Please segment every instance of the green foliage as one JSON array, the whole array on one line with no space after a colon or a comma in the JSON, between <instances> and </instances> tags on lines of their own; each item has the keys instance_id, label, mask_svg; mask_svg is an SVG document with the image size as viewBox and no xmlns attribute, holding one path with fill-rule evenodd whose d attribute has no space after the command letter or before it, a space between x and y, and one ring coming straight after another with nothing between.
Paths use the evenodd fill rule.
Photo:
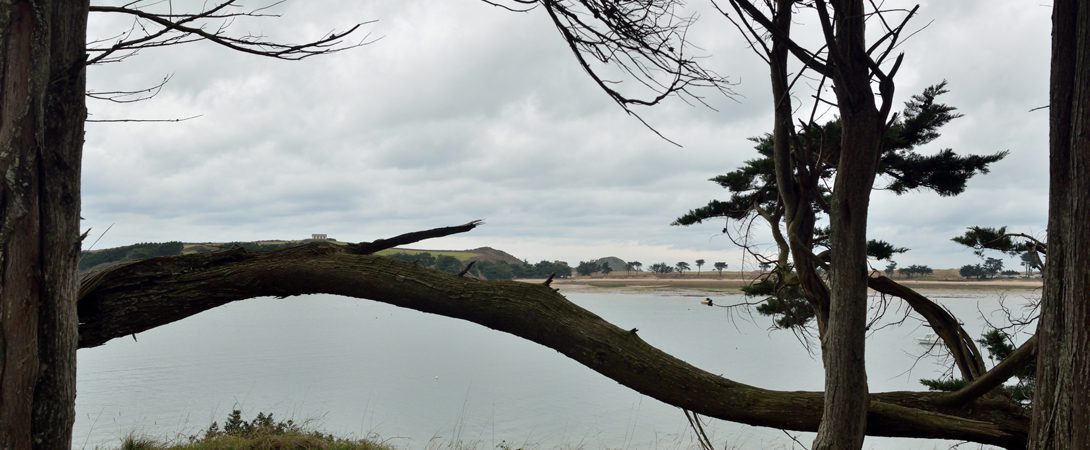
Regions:
<instances>
[{"instance_id":1,"label":"green foliage","mask_svg":"<svg viewBox=\"0 0 1090 450\"><path fill-rule=\"evenodd\" d=\"M1035 253L1027 251L1021 254L1020 261L1021 259L1021 264L1026 270L1026 275L1029 276L1032 269L1039 269L1039 262L1037 257Z\"/></svg>"},{"instance_id":2,"label":"green foliage","mask_svg":"<svg viewBox=\"0 0 1090 450\"><path fill-rule=\"evenodd\" d=\"M926 88L922 94L913 96L898 119L888 130L884 140L885 150L881 158L879 172L892 180L886 188L900 195L910 191L924 189L932 190L941 196L954 196L963 192L968 180L977 173L987 174L989 165L1004 158L1009 153L1005 151L989 155L977 155L959 156L950 149L944 149L935 154L926 156L913 152L914 148L929 143L940 136L938 129L954 119L961 117L954 107L934 102L938 96L948 92L945 81Z\"/></svg>"},{"instance_id":3,"label":"green foliage","mask_svg":"<svg viewBox=\"0 0 1090 450\"><path fill-rule=\"evenodd\" d=\"M474 267L478 274L489 280L509 280L515 278L516 270L511 264L505 261L488 261L478 260Z\"/></svg>"},{"instance_id":4,"label":"green foliage","mask_svg":"<svg viewBox=\"0 0 1090 450\"><path fill-rule=\"evenodd\" d=\"M884 241L871 239L867 243L867 255L878 260L887 260L892 261L891 259L894 254L904 253L910 250L910 249L902 247L895 247L891 244Z\"/></svg>"},{"instance_id":5,"label":"green foliage","mask_svg":"<svg viewBox=\"0 0 1090 450\"><path fill-rule=\"evenodd\" d=\"M156 450L159 445L155 440L145 436L138 436L130 434L123 439L120 450Z\"/></svg>"},{"instance_id":6,"label":"green foliage","mask_svg":"<svg viewBox=\"0 0 1090 450\"><path fill-rule=\"evenodd\" d=\"M778 191L775 183L774 164L772 157L773 148L772 143L773 139L771 134L766 134L760 137L753 137L748 139L758 144L754 147L761 157L747 161L737 170L709 179L731 192L731 198L725 202L713 200L706 206L692 210L680 217L671 224L685 226L702 223L705 219L722 218L741 220L752 213L754 204L767 209L774 208L778 198Z\"/></svg>"},{"instance_id":7,"label":"green foliage","mask_svg":"<svg viewBox=\"0 0 1090 450\"><path fill-rule=\"evenodd\" d=\"M897 263L893 261L890 261L890 262L883 271L888 275L886 276L892 276L894 273L897 267Z\"/></svg>"},{"instance_id":8,"label":"green foliage","mask_svg":"<svg viewBox=\"0 0 1090 450\"><path fill-rule=\"evenodd\" d=\"M204 433L204 440L225 436L234 436L245 437L257 434L270 435L280 435L301 429L292 420L282 421L275 421L272 414L259 413L252 421L246 421L242 418L240 410L233 410L225 422L222 430L219 429L218 423L214 422Z\"/></svg>"},{"instance_id":9,"label":"green foliage","mask_svg":"<svg viewBox=\"0 0 1090 450\"><path fill-rule=\"evenodd\" d=\"M743 292L748 297L766 296L765 300L755 308L757 312L763 315L772 317L777 328L786 329L805 326L815 315L812 307L804 298L802 288L796 285L788 286L779 286L769 277L760 282L741 287Z\"/></svg>"},{"instance_id":10,"label":"green foliage","mask_svg":"<svg viewBox=\"0 0 1090 450\"><path fill-rule=\"evenodd\" d=\"M685 271L690 270L690 265L686 262L678 262L676 265L677 271L678 269L679 274L684 272Z\"/></svg>"},{"instance_id":11,"label":"green foliage","mask_svg":"<svg viewBox=\"0 0 1090 450\"><path fill-rule=\"evenodd\" d=\"M726 269L728 266L728 264L724 262L715 262L713 266L719 273L720 276L722 276L722 271Z\"/></svg>"},{"instance_id":12,"label":"green foliage","mask_svg":"<svg viewBox=\"0 0 1090 450\"><path fill-rule=\"evenodd\" d=\"M1009 336L1001 330L993 329L983 335L982 338L977 340L990 353L990 357L999 361L1003 360L1010 356L1015 350L1014 346L1009 341Z\"/></svg>"},{"instance_id":13,"label":"green foliage","mask_svg":"<svg viewBox=\"0 0 1090 450\"><path fill-rule=\"evenodd\" d=\"M996 392L1016 402L1024 404L1032 400L1035 385L1036 363L1035 359L1014 374L1018 381L1015 386L1005 385L997 388ZM1006 359L1016 350L1012 343L1009 335L1002 330L993 328L977 340L990 354L989 358L998 363ZM964 387L967 383L961 379L952 379L948 380L919 380L932 391L955 391Z\"/></svg>"},{"instance_id":14,"label":"green foliage","mask_svg":"<svg viewBox=\"0 0 1090 450\"><path fill-rule=\"evenodd\" d=\"M659 263L655 263L648 269L653 273L665 274L674 272L675 270L674 266L668 265L663 262Z\"/></svg>"},{"instance_id":15,"label":"green foliage","mask_svg":"<svg viewBox=\"0 0 1090 450\"><path fill-rule=\"evenodd\" d=\"M453 256L443 255L439 255L435 260L434 269L453 274L457 274L463 269L463 263Z\"/></svg>"},{"instance_id":16,"label":"green foliage","mask_svg":"<svg viewBox=\"0 0 1090 450\"><path fill-rule=\"evenodd\" d=\"M423 252L411 254L404 252L400 252L392 254L385 255L392 258L410 262L414 262L424 267L433 267L436 263L436 258L429 252Z\"/></svg>"},{"instance_id":17,"label":"green foliage","mask_svg":"<svg viewBox=\"0 0 1090 450\"><path fill-rule=\"evenodd\" d=\"M976 341L981 344L990 354L989 358L994 360L998 363L1006 359L1016 350L1011 341L1011 336L1002 330L993 328ZM1036 359L1032 359L1030 363L1018 370L1015 375L1019 380L1018 384L1007 391L1008 396L1019 402L1027 401L1032 399L1036 373Z\"/></svg>"},{"instance_id":18,"label":"green foliage","mask_svg":"<svg viewBox=\"0 0 1090 450\"><path fill-rule=\"evenodd\" d=\"M602 264L601 267L601 272L605 275L607 275L613 271L613 270L609 264Z\"/></svg>"},{"instance_id":19,"label":"green foliage","mask_svg":"<svg viewBox=\"0 0 1090 450\"><path fill-rule=\"evenodd\" d=\"M994 258L987 258L984 264L966 265L961 267L959 271L960 275L966 278L976 277L980 280L993 277L1001 272L1003 265L1002 261Z\"/></svg>"},{"instance_id":20,"label":"green foliage","mask_svg":"<svg viewBox=\"0 0 1090 450\"><path fill-rule=\"evenodd\" d=\"M142 259L160 256L169 256L181 254L184 246L182 242L173 241L162 243L143 243L92 252L85 251L81 253L78 270L84 271L101 264Z\"/></svg>"},{"instance_id":21,"label":"green foliage","mask_svg":"<svg viewBox=\"0 0 1090 450\"><path fill-rule=\"evenodd\" d=\"M977 277L979 279L983 279L986 275L983 268L979 263L975 265L966 265L962 266L959 270L959 275L965 278Z\"/></svg>"},{"instance_id":22,"label":"green foliage","mask_svg":"<svg viewBox=\"0 0 1090 450\"><path fill-rule=\"evenodd\" d=\"M221 246L221 248L225 249L237 247L241 247L249 251L264 252L278 250L294 246L302 245L302 242L286 242L278 244L271 244L251 242L230 242Z\"/></svg>"},{"instance_id":23,"label":"green foliage","mask_svg":"<svg viewBox=\"0 0 1090 450\"><path fill-rule=\"evenodd\" d=\"M932 380L930 379L921 379L920 382L923 385L928 387L930 391L953 392L962 389L968 384L964 379L958 378L952 378L943 380L937 379Z\"/></svg>"},{"instance_id":24,"label":"green foliage","mask_svg":"<svg viewBox=\"0 0 1090 450\"><path fill-rule=\"evenodd\" d=\"M879 174L891 181L883 188L900 194L923 189L933 190L941 196L957 195L964 191L968 180L978 173L986 174L990 165L1003 159L1008 153L1000 152L990 155L976 155L960 156L948 148L927 156L915 152L916 148L928 144L939 136L938 129L960 116L952 106L936 102L937 97L947 92L944 82L929 87L905 104L905 109L891 125L884 139L884 151L880 158ZM732 193L728 201L711 200L706 206L691 210L671 224L687 226L715 218L741 220L755 213L754 207L758 206L767 211L775 211L779 201L774 171L772 134L751 138L759 157L745 162L738 170L710 179ZM841 126L838 118L821 126L802 126L796 133L799 139L793 151L802 151L809 143L825 155L835 155L839 150ZM820 173L814 174L827 181L835 175L835 158L821 166ZM816 211L822 211L821 204L828 204L828 199L812 198L811 202ZM828 192L818 192L814 195L826 196Z\"/></svg>"},{"instance_id":25,"label":"green foliage","mask_svg":"<svg viewBox=\"0 0 1090 450\"><path fill-rule=\"evenodd\" d=\"M572 268L565 263L559 261L551 262L543 260L531 266L528 265L523 267L522 271L516 275L520 278L545 278L552 274L563 278L572 276Z\"/></svg>"},{"instance_id":26,"label":"green foliage","mask_svg":"<svg viewBox=\"0 0 1090 450\"><path fill-rule=\"evenodd\" d=\"M251 421L242 420L241 411L235 410L227 418L223 430L215 422L201 433L181 442L163 443L150 438L129 436L123 440L121 448L125 450L234 450L238 449L261 450L305 449L312 450L394 450L387 445L368 440L338 438L328 434L313 430L292 421L276 421L271 414L259 413L257 417Z\"/></svg>"},{"instance_id":27,"label":"green foliage","mask_svg":"<svg viewBox=\"0 0 1090 450\"><path fill-rule=\"evenodd\" d=\"M473 273L486 279L492 280L522 278L545 278L553 274L557 277L571 277L572 269L564 263L544 261L534 264L524 263L513 263L502 261L477 260L472 270ZM459 259L451 255L441 254L437 257L429 252L407 253L406 251L384 255L388 257L418 264L424 267L428 267L454 274L459 273L465 265Z\"/></svg>"},{"instance_id":28,"label":"green foliage","mask_svg":"<svg viewBox=\"0 0 1090 450\"><path fill-rule=\"evenodd\" d=\"M601 266L597 262L593 261L581 261L575 269L578 274L585 276L589 276L594 273L601 271Z\"/></svg>"},{"instance_id":29,"label":"green foliage","mask_svg":"<svg viewBox=\"0 0 1090 450\"><path fill-rule=\"evenodd\" d=\"M927 275L933 273L933 269L927 266L923 265L912 265L905 268L898 269L898 272L907 277L910 278L914 275Z\"/></svg>"},{"instance_id":30,"label":"green foliage","mask_svg":"<svg viewBox=\"0 0 1090 450\"><path fill-rule=\"evenodd\" d=\"M1006 227L993 228L973 226L968 228L968 231L962 236L953 238L950 240L974 249L974 254L984 258L984 250L994 250L1014 256L1027 252L1029 249L1026 244L1014 241L1006 232Z\"/></svg>"}]
</instances>

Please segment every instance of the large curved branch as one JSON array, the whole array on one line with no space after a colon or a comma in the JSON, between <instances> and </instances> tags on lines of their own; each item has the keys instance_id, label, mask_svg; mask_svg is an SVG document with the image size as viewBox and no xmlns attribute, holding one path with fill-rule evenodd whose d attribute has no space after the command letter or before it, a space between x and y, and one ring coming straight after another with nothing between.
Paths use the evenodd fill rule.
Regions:
<instances>
[{"instance_id":1,"label":"large curved branch","mask_svg":"<svg viewBox=\"0 0 1090 450\"><path fill-rule=\"evenodd\" d=\"M221 252L154 258L121 264L87 276L82 283L79 302L80 348L101 345L109 340L153 328L233 301L262 296L283 296L324 293L370 299L420 311L466 320L543 344L628 387L672 405L708 416L751 425L803 431L816 431L822 414L822 393L773 391L745 385L698 369L645 343L634 330L623 330L571 302L547 286L509 281L482 281L454 276L410 263L373 255L355 255L333 243L313 243L272 252L254 253L239 248ZM867 431L870 435L956 439L1006 446L1024 445L1028 422L1018 410L1001 403L977 403L965 408L939 408L934 402L940 394L921 392L873 394Z\"/></svg>"},{"instance_id":2,"label":"large curved branch","mask_svg":"<svg viewBox=\"0 0 1090 450\"><path fill-rule=\"evenodd\" d=\"M970 382L984 374L987 370L984 364L982 355L972 339L959 323L956 318L942 307L919 293L884 276L868 277L868 287L883 294L895 296L903 299L918 313L925 318L932 329L943 341L961 372L963 379Z\"/></svg>"}]
</instances>

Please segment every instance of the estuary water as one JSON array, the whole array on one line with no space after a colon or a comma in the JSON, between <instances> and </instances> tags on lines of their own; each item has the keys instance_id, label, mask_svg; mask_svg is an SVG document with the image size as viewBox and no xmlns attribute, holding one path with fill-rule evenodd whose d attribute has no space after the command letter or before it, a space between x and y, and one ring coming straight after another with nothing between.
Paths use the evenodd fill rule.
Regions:
<instances>
[{"instance_id":1,"label":"estuary water","mask_svg":"<svg viewBox=\"0 0 1090 450\"><path fill-rule=\"evenodd\" d=\"M543 346L474 324L364 300L326 295L280 299L262 298L233 303L130 338L116 339L99 348L79 350L74 449L117 448L122 437L133 433L167 440L195 434L239 408L246 419L270 411L276 418L307 422L334 435L381 438L406 449L438 449L457 443L480 450L491 450L503 442L515 448L680 449L699 448L681 411L628 389ZM571 300L624 329L637 328L643 340L698 367L743 383L776 390L822 390L823 370L815 341L812 354L791 331L770 331L771 318L699 304L707 296L719 306L746 301L736 294L688 292L607 291L567 288L562 292ZM910 317L898 326L881 326L904 319L904 310L896 300L885 306L875 297L872 310L886 312L866 344L870 391L925 390L917 380L940 377L949 370L946 361L915 340L931 331ZM1037 294L1029 291L937 291L924 292L956 314L971 334L979 334L986 322L1003 323L1000 302L1016 310ZM707 420L705 429L719 449L803 448L791 436L808 447L814 436ZM947 449L955 442L868 438L866 448Z\"/></svg>"}]
</instances>

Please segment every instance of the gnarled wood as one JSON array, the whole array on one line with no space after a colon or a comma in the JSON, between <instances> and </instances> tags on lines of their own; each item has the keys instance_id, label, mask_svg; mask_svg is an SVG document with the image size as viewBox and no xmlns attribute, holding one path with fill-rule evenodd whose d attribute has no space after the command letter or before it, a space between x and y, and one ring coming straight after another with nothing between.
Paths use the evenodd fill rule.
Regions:
<instances>
[{"instance_id":1,"label":"gnarled wood","mask_svg":"<svg viewBox=\"0 0 1090 450\"><path fill-rule=\"evenodd\" d=\"M703 415L746 424L803 431L817 431L823 413L822 392L782 392L752 387L700 370L649 345L635 333L617 327L569 301L548 286L510 281L482 281L458 277L390 258L348 254L344 247L329 243L314 243L267 253L252 253L240 248L222 252L166 257L124 263L84 277L79 305L81 347L90 347L158 326L234 301L259 296L283 296L324 293L370 299L429 313L466 320L543 344L626 386L667 403ZM1020 410L1001 403L976 404L966 408L942 408L934 402L941 394L921 392L872 394L867 429L870 435L968 440L1014 448L1024 444L1028 421Z\"/></svg>"}]
</instances>

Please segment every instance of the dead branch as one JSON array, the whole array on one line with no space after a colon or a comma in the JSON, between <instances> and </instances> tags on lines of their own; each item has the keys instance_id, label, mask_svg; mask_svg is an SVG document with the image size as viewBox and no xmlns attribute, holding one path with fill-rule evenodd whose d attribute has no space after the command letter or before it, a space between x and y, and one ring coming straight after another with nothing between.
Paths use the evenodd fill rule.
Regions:
<instances>
[{"instance_id":1,"label":"dead branch","mask_svg":"<svg viewBox=\"0 0 1090 450\"><path fill-rule=\"evenodd\" d=\"M227 0L195 13L175 13L171 2L166 2L168 12L151 12L150 7L163 4L159 2L147 4L140 0L120 6L91 5L90 12L123 14L132 16L134 20L132 27L109 46L96 46L105 40L92 41L86 50L93 55L87 60L87 65L120 61L134 54L141 49L169 46L204 40L241 52L287 60L297 60L319 55L333 53L369 44L368 35L355 44L345 43L345 38L363 26L375 21L359 23L343 32L332 31L316 40L300 44L285 44L272 41L260 35L229 36L226 32L235 19L243 17L276 17L263 11L279 3L242 12L229 12L228 7L238 7L235 0Z\"/></svg>"}]
</instances>

